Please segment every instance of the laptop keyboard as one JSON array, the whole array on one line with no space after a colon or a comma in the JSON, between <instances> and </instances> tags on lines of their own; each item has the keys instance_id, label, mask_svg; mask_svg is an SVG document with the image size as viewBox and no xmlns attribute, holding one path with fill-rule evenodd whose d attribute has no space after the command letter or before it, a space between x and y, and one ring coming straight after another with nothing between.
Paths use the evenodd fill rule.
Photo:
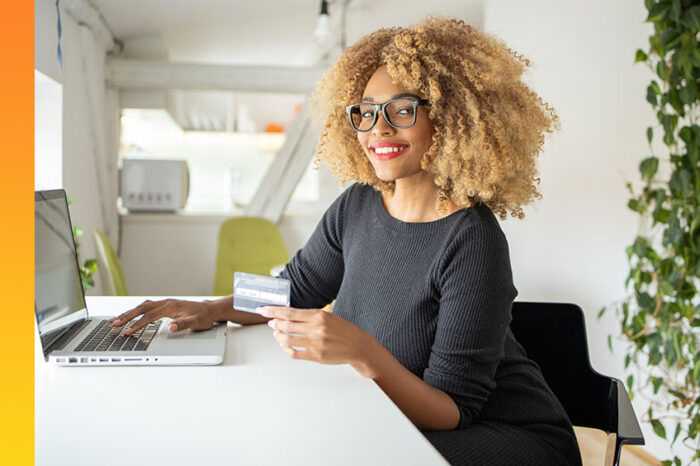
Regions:
<instances>
[{"instance_id":1,"label":"laptop keyboard","mask_svg":"<svg viewBox=\"0 0 700 466\"><path fill-rule=\"evenodd\" d=\"M118 336L124 329L133 326L136 321L133 321L123 327L112 327L107 320L101 322L91 333L80 342L75 351L107 352L108 351L145 351L151 343L162 322L160 320L150 323L130 336Z\"/></svg>"}]
</instances>

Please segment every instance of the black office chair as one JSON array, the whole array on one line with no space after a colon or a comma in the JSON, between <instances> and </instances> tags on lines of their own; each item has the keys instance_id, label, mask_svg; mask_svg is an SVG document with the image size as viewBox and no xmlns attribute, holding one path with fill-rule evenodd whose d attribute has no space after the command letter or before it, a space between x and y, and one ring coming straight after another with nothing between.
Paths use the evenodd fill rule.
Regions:
<instances>
[{"instance_id":1,"label":"black office chair","mask_svg":"<svg viewBox=\"0 0 700 466\"><path fill-rule=\"evenodd\" d=\"M535 361L541 369L545 379L564 407L573 425L604 430L608 435L605 459L605 465L618 465L622 444L644 445L644 438L624 385L619 379L601 375L591 368L588 353L583 311L576 304L528 302L513 302L511 328L516 339L524 348L529 358Z\"/></svg>"}]
</instances>

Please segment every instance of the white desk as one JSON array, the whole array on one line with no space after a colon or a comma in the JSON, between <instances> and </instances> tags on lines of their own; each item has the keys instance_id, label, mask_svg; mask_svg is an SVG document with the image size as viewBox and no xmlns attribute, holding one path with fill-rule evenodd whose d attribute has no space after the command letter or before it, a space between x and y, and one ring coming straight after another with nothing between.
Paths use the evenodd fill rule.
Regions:
<instances>
[{"instance_id":1,"label":"white desk","mask_svg":"<svg viewBox=\"0 0 700 466\"><path fill-rule=\"evenodd\" d=\"M283 353L267 325L241 326L229 324L224 365L203 367L56 367L45 364L38 353L35 374L36 465L45 465L275 465L443 465L448 464L373 381L363 378L348 365L333 366L291 359ZM116 315L141 302L144 298L91 297L87 299L91 315Z\"/></svg>"}]
</instances>

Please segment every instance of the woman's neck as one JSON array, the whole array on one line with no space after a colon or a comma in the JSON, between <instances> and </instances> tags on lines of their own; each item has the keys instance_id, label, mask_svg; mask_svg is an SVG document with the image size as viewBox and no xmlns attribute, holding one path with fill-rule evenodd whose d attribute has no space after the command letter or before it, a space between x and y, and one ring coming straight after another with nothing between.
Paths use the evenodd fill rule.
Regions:
<instances>
[{"instance_id":1,"label":"woman's neck","mask_svg":"<svg viewBox=\"0 0 700 466\"><path fill-rule=\"evenodd\" d=\"M448 213L439 214L437 207L439 194L438 188L434 185L432 177L424 172L419 175L415 175L409 178L396 180L394 194L383 193L382 200L387 211L393 217L404 222L428 222L440 219L458 210L457 206L448 200Z\"/></svg>"}]
</instances>

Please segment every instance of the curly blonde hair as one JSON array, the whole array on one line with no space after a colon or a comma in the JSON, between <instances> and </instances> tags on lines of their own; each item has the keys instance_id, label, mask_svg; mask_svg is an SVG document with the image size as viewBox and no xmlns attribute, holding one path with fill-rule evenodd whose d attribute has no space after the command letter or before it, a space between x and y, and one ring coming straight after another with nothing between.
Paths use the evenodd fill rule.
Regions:
<instances>
[{"instance_id":1,"label":"curly blonde hair","mask_svg":"<svg viewBox=\"0 0 700 466\"><path fill-rule=\"evenodd\" d=\"M508 48L502 41L459 20L436 17L430 17L411 28L387 28L368 34L346 49L320 80L312 97L311 113L320 125L321 136L317 148L316 160L323 160L342 183L353 180L368 184L381 191L392 192L395 184L378 179L370 162L364 153L348 120L345 107L361 100L367 82L378 67L385 65L394 83L430 101L429 117L434 127L431 146L421 160L421 168L431 174L439 191L438 210L446 211L449 199L460 209L481 201L503 220L509 212L513 217L524 218L522 207L542 197L536 186L539 182L535 160L544 142L544 133L560 128L557 113L520 79L530 61Z\"/></svg>"}]
</instances>

